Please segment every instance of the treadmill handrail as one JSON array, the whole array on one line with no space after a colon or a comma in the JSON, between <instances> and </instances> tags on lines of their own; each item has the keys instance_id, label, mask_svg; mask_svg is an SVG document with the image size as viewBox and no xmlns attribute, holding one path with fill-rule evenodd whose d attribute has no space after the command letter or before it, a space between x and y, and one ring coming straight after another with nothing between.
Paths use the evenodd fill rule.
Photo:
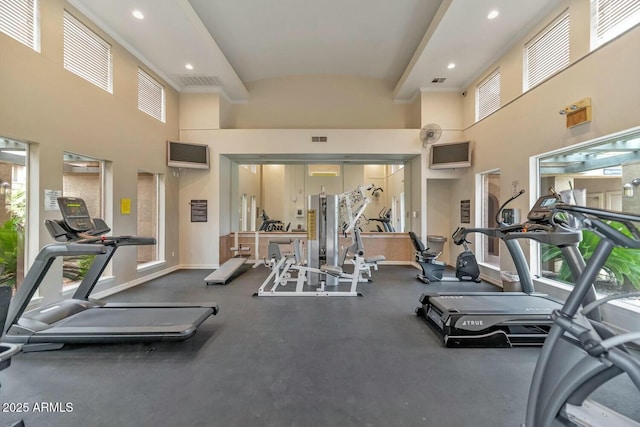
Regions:
<instances>
[{"instance_id":1,"label":"treadmill handrail","mask_svg":"<svg viewBox=\"0 0 640 427\"><path fill-rule=\"evenodd\" d=\"M16 324L26 309L31 300L50 268L55 258L65 256L96 255L101 255L107 253L107 248L101 244L56 243L52 243L43 247L36 257L33 264L27 273L23 282L18 288L10 304L6 321L3 326L3 333L7 332L11 325Z\"/></svg>"},{"instance_id":2,"label":"treadmill handrail","mask_svg":"<svg viewBox=\"0 0 640 427\"><path fill-rule=\"evenodd\" d=\"M89 238L72 241L72 243L83 244L100 243L107 246L111 245L122 246L131 246L154 245L157 243L156 239L152 237L126 236L98 236Z\"/></svg>"},{"instance_id":3,"label":"treadmill handrail","mask_svg":"<svg viewBox=\"0 0 640 427\"><path fill-rule=\"evenodd\" d=\"M640 249L640 230L631 222L640 222L640 217L633 215L609 211L605 211L598 209L594 209L568 205L557 208L557 212L567 212L574 218L581 222L582 228L590 230L607 239L619 247L634 249ZM632 236L627 236L617 229L611 226L607 221L614 221L623 225L629 232ZM568 225L562 225L568 228Z\"/></svg>"}]
</instances>

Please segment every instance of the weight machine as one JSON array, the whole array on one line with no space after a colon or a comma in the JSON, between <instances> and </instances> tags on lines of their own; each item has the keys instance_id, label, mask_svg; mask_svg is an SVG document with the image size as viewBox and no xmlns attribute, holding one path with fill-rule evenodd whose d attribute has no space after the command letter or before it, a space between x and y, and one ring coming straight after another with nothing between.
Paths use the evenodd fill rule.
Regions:
<instances>
[{"instance_id":1,"label":"weight machine","mask_svg":"<svg viewBox=\"0 0 640 427\"><path fill-rule=\"evenodd\" d=\"M265 260L264 264L270 268L271 272L253 296L362 296L357 290L357 283L370 281L371 268L377 269L377 263L384 260L383 256L365 258L358 224L367 205L371 201L364 193L374 187L361 185L354 190L337 195L322 194L309 196L309 208L307 214L307 228L308 256L305 264L302 255L300 240L274 240L269 243L269 261ZM339 229L345 236L350 232L352 244L346 248L341 258L339 252ZM342 267L348 257L354 265L352 274L345 272ZM278 287L287 285L291 281L295 281L296 285L294 291L278 291ZM279 248L284 244L293 244L293 253L283 254ZM341 280L351 283L348 291L335 290ZM316 288L312 290L304 290L305 285ZM365 280L364 275L370 277ZM273 284L267 289L269 283Z\"/></svg>"}]
</instances>

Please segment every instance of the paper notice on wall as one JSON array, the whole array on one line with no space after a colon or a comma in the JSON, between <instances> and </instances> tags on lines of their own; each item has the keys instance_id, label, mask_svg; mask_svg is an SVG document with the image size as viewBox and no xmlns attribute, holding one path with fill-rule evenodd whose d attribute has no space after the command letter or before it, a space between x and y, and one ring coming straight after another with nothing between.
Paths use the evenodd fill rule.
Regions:
<instances>
[{"instance_id":1,"label":"paper notice on wall","mask_svg":"<svg viewBox=\"0 0 640 427\"><path fill-rule=\"evenodd\" d=\"M191 206L191 222L207 222L207 200L191 200L190 204Z\"/></svg>"},{"instance_id":2,"label":"paper notice on wall","mask_svg":"<svg viewBox=\"0 0 640 427\"><path fill-rule=\"evenodd\" d=\"M54 190L44 189L44 211L58 211L59 208L57 202L57 198L62 196L62 190Z\"/></svg>"}]
</instances>

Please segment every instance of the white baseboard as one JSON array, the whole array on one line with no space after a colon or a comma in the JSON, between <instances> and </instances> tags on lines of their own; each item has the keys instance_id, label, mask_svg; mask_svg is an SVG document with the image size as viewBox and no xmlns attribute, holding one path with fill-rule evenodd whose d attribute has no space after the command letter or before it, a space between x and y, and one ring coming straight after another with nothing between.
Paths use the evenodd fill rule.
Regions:
<instances>
[{"instance_id":1,"label":"white baseboard","mask_svg":"<svg viewBox=\"0 0 640 427\"><path fill-rule=\"evenodd\" d=\"M203 269L212 270L220 268L219 264L180 264L177 269Z\"/></svg>"},{"instance_id":2,"label":"white baseboard","mask_svg":"<svg viewBox=\"0 0 640 427\"><path fill-rule=\"evenodd\" d=\"M168 268L152 273L131 281L123 283L113 287L95 293L91 295L92 298L96 298L98 299L107 297L123 291L154 279L165 275L177 270L181 268L178 266L173 266Z\"/></svg>"}]
</instances>

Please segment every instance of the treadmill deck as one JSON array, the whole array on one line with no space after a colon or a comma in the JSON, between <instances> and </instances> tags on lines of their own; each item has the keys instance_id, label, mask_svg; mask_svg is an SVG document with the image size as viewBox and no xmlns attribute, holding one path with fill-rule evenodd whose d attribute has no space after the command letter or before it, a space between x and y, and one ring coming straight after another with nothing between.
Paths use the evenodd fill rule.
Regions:
<instances>
[{"instance_id":1,"label":"treadmill deck","mask_svg":"<svg viewBox=\"0 0 640 427\"><path fill-rule=\"evenodd\" d=\"M416 309L416 314L426 319L442 337L443 343L449 347L511 347L519 345L542 345L552 324L551 314L555 310L561 308L561 304L547 297L543 294L531 295L524 293L508 293L486 292L461 294L448 293L436 294L424 294L419 298L422 305Z\"/></svg>"},{"instance_id":2,"label":"treadmill deck","mask_svg":"<svg viewBox=\"0 0 640 427\"><path fill-rule=\"evenodd\" d=\"M21 341L26 344L39 343L79 343L160 341L169 340L176 341L185 340L194 335L198 326L215 313L211 307L157 307L111 308L103 307L87 309L54 323L48 327L34 332L30 335L9 334L13 341Z\"/></svg>"}]
</instances>

